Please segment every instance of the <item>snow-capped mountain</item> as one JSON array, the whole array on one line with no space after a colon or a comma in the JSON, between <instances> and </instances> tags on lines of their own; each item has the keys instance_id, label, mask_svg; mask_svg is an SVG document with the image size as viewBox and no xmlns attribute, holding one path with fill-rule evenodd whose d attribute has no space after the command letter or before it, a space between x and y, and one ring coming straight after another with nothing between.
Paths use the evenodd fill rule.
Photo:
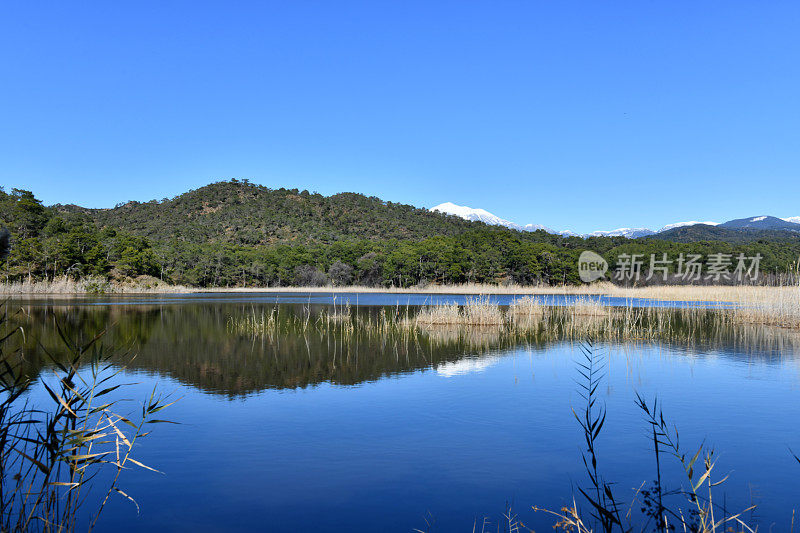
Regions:
<instances>
[{"instance_id":1,"label":"snow-capped mountain","mask_svg":"<svg viewBox=\"0 0 800 533\"><path fill-rule=\"evenodd\" d=\"M556 232L548 227L538 224L527 224L521 228L525 231L531 231L543 230L549 233L562 233L560 232Z\"/></svg>"},{"instance_id":2,"label":"snow-capped mountain","mask_svg":"<svg viewBox=\"0 0 800 533\"><path fill-rule=\"evenodd\" d=\"M585 235L586 236L601 236L610 237L621 236L629 238L637 238L652 235L656 233L648 228L618 228L618 229L607 231L595 231Z\"/></svg>"},{"instance_id":3,"label":"snow-capped mountain","mask_svg":"<svg viewBox=\"0 0 800 533\"><path fill-rule=\"evenodd\" d=\"M677 228L700 224L742 229L773 229L800 230L800 216L796 217L779 218L767 216L754 217L734 220L720 224L712 221L687 221L668 224L656 231L645 228L620 228L613 230L600 230L585 234L580 234L567 230L556 231L540 224L531 224L521 225L497 216L483 209L476 209L447 202L435 206L430 210L457 216L466 220L479 221L492 225L499 225L520 231L531 231L542 230L567 237L573 236L586 237L597 236L637 238L653 235Z\"/></svg>"},{"instance_id":4,"label":"snow-capped mountain","mask_svg":"<svg viewBox=\"0 0 800 533\"><path fill-rule=\"evenodd\" d=\"M466 206L462 206L449 202L445 202L434 207L430 210L441 212L447 214L454 215L466 220L483 222L489 225L499 225L522 231L524 227L517 224L499 217L483 209L476 209Z\"/></svg>"},{"instance_id":5,"label":"snow-capped mountain","mask_svg":"<svg viewBox=\"0 0 800 533\"><path fill-rule=\"evenodd\" d=\"M609 231L596 231L589 234L579 234L568 230L556 231L546 226L539 224L529 224L523 225L504 219L485 210L458 205L451 202L445 202L434 207L430 210L461 217L466 220L483 222L492 225L499 225L520 231L532 231L543 230L549 233L561 235L566 237L573 236L587 237L592 236L622 236L630 238L635 238L655 234L652 230L645 228L621 228Z\"/></svg>"},{"instance_id":6,"label":"snow-capped mountain","mask_svg":"<svg viewBox=\"0 0 800 533\"><path fill-rule=\"evenodd\" d=\"M765 215L753 217L733 220L724 223L719 226L723 227L737 229L756 229L779 230L785 230L800 231L800 224L793 221Z\"/></svg>"},{"instance_id":7,"label":"snow-capped mountain","mask_svg":"<svg viewBox=\"0 0 800 533\"><path fill-rule=\"evenodd\" d=\"M630 238L635 238L655 234L652 230L645 228L621 228L609 231L596 231L589 234L579 234L568 230L556 231L546 226L539 224L529 224L523 225L504 219L485 210L458 205L451 202L445 202L434 207L430 210L457 216L466 220L483 222L492 225L499 225L521 231L532 231L543 230L549 233L561 235L566 237L573 236L624 236Z\"/></svg>"},{"instance_id":8,"label":"snow-capped mountain","mask_svg":"<svg viewBox=\"0 0 800 533\"><path fill-rule=\"evenodd\" d=\"M463 219L473 221L480 221L490 225L499 225L520 231L527 231L531 232L539 230L543 230L549 233L559 233L543 225L537 224L531 224L521 225L499 217L483 209L479 209L458 205L450 202L446 202L429 209L435 211L457 216Z\"/></svg>"}]
</instances>

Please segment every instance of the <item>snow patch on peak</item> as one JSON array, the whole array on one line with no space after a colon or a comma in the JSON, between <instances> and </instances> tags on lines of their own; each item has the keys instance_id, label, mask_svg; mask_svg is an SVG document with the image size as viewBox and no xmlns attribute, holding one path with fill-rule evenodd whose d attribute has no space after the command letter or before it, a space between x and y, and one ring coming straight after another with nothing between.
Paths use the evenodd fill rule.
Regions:
<instances>
[{"instance_id":1,"label":"snow patch on peak","mask_svg":"<svg viewBox=\"0 0 800 533\"><path fill-rule=\"evenodd\" d=\"M494 217L494 215L482 209L476 209L466 206L462 206L449 202L445 202L434 207L430 210L458 216L463 218L475 216L489 216Z\"/></svg>"},{"instance_id":2,"label":"snow patch on peak","mask_svg":"<svg viewBox=\"0 0 800 533\"><path fill-rule=\"evenodd\" d=\"M655 234L650 228L616 228L618 229L607 231L595 231L587 235L590 236L603 236L610 237L621 236L631 238L636 238Z\"/></svg>"},{"instance_id":3,"label":"snow patch on peak","mask_svg":"<svg viewBox=\"0 0 800 533\"><path fill-rule=\"evenodd\" d=\"M519 225L507 220L501 218L483 209L477 209L465 206L458 205L451 202L445 202L434 207L430 210L460 217L466 220L483 222L490 225L499 225L519 230L522 229Z\"/></svg>"},{"instance_id":4,"label":"snow patch on peak","mask_svg":"<svg viewBox=\"0 0 800 533\"><path fill-rule=\"evenodd\" d=\"M756 217L751 219L750 222L758 222L766 219L768 217L764 216L759 216L761 217Z\"/></svg>"},{"instance_id":5,"label":"snow patch on peak","mask_svg":"<svg viewBox=\"0 0 800 533\"><path fill-rule=\"evenodd\" d=\"M698 224L710 225L715 226L719 225L719 222L707 221L685 221L666 225L656 232L659 233L664 232L673 229L681 227L690 226Z\"/></svg>"},{"instance_id":6,"label":"snow patch on peak","mask_svg":"<svg viewBox=\"0 0 800 533\"><path fill-rule=\"evenodd\" d=\"M548 227L543 225L537 224L527 224L522 228L526 231L532 232L535 231L539 230L543 230L549 233L556 233L555 231Z\"/></svg>"},{"instance_id":7,"label":"snow patch on peak","mask_svg":"<svg viewBox=\"0 0 800 533\"><path fill-rule=\"evenodd\" d=\"M783 221L800 224L800 216L793 216L795 217L790 217L782 218Z\"/></svg>"}]
</instances>

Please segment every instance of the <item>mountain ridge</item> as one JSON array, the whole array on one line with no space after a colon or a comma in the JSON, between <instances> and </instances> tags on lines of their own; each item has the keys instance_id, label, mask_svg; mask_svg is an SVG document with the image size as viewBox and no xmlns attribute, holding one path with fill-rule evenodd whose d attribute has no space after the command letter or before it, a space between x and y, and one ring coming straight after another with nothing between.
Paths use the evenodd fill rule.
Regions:
<instances>
[{"instance_id":1,"label":"mountain ridge","mask_svg":"<svg viewBox=\"0 0 800 533\"><path fill-rule=\"evenodd\" d=\"M781 230L800 231L800 223L792 222L786 219L765 215L731 220L721 224L722 227L736 229L751 229L774 230ZM797 217L788 217L791 218L799 218Z\"/></svg>"},{"instance_id":2,"label":"mountain ridge","mask_svg":"<svg viewBox=\"0 0 800 533\"><path fill-rule=\"evenodd\" d=\"M504 219L485 210L463 206L450 202L446 202L433 207L430 211L437 211L460 217L466 220L479 220L487 224L500 225L521 231L532 231L540 229L552 234L564 236L574 236L583 238L594 237L624 237L632 239L654 236L680 228L696 226L707 226L712 227L719 226L730 229L745 230L783 230L800 232L800 216L782 218L770 216L761 216L736 219L721 223L710 221L687 221L668 224L655 231L644 227L625 227L612 230L597 230L592 232L580 234L567 230L556 231L546 226L537 224L529 224L523 225Z\"/></svg>"}]
</instances>

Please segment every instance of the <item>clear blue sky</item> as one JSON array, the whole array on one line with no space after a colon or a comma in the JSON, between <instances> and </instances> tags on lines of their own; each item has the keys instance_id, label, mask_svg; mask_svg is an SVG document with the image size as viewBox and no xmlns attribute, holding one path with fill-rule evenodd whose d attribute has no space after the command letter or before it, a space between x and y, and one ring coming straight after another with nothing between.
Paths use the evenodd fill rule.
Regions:
<instances>
[{"instance_id":1,"label":"clear blue sky","mask_svg":"<svg viewBox=\"0 0 800 533\"><path fill-rule=\"evenodd\" d=\"M651 226L692 219L723 220L761 214L800 216L800 2L717 1L543 2L193 2L4 2L0 7L0 185L32 189L45 202L107 207L122 201L169 197L218 179L245 178L269 186L315 190L324 194L355 191L425 207L448 201L483 208L512 220L580 231L628 226Z\"/></svg>"}]
</instances>

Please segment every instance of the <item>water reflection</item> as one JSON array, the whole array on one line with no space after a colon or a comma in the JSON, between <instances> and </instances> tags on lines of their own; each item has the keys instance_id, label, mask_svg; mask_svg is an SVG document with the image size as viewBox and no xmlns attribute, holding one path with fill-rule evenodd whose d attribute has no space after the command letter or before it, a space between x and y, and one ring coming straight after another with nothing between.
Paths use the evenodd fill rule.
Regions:
<instances>
[{"instance_id":1,"label":"water reflection","mask_svg":"<svg viewBox=\"0 0 800 533\"><path fill-rule=\"evenodd\" d=\"M231 396L246 395L263 390L304 388L325 382L341 385L353 385L423 369L434 369L439 375L450 376L479 371L497 362L504 352L521 346L536 354L559 342L583 340L584 336L609 334L618 326L602 317L557 315L524 328L440 326L411 331L400 328L377 327L383 317L408 311L397 307L365 306L350 309L347 320L323 323L323 318L333 314L329 305L231 303L220 299L213 303L117 305L23 305L9 310L26 331L22 355L27 375L33 381L47 362L42 346L57 350L59 345L57 322L70 337L88 339L108 327L105 342L118 348L128 346L135 357L126 364L132 369L168 376L207 392ZM729 358L775 362L794 355L800 345L800 337L793 331L756 325L734 324L720 318L719 311L665 309L637 315L633 320L638 327L623 338L617 331L605 340L635 350L637 345L654 343L698 354L713 352ZM230 318L277 313L280 323L265 336L231 331Z\"/></svg>"},{"instance_id":2,"label":"water reflection","mask_svg":"<svg viewBox=\"0 0 800 533\"><path fill-rule=\"evenodd\" d=\"M448 362L439 364L436 368L436 373L441 376L452 377L470 373L481 372L497 364L502 358L498 355L491 355L472 358L465 358L455 362Z\"/></svg>"}]
</instances>

